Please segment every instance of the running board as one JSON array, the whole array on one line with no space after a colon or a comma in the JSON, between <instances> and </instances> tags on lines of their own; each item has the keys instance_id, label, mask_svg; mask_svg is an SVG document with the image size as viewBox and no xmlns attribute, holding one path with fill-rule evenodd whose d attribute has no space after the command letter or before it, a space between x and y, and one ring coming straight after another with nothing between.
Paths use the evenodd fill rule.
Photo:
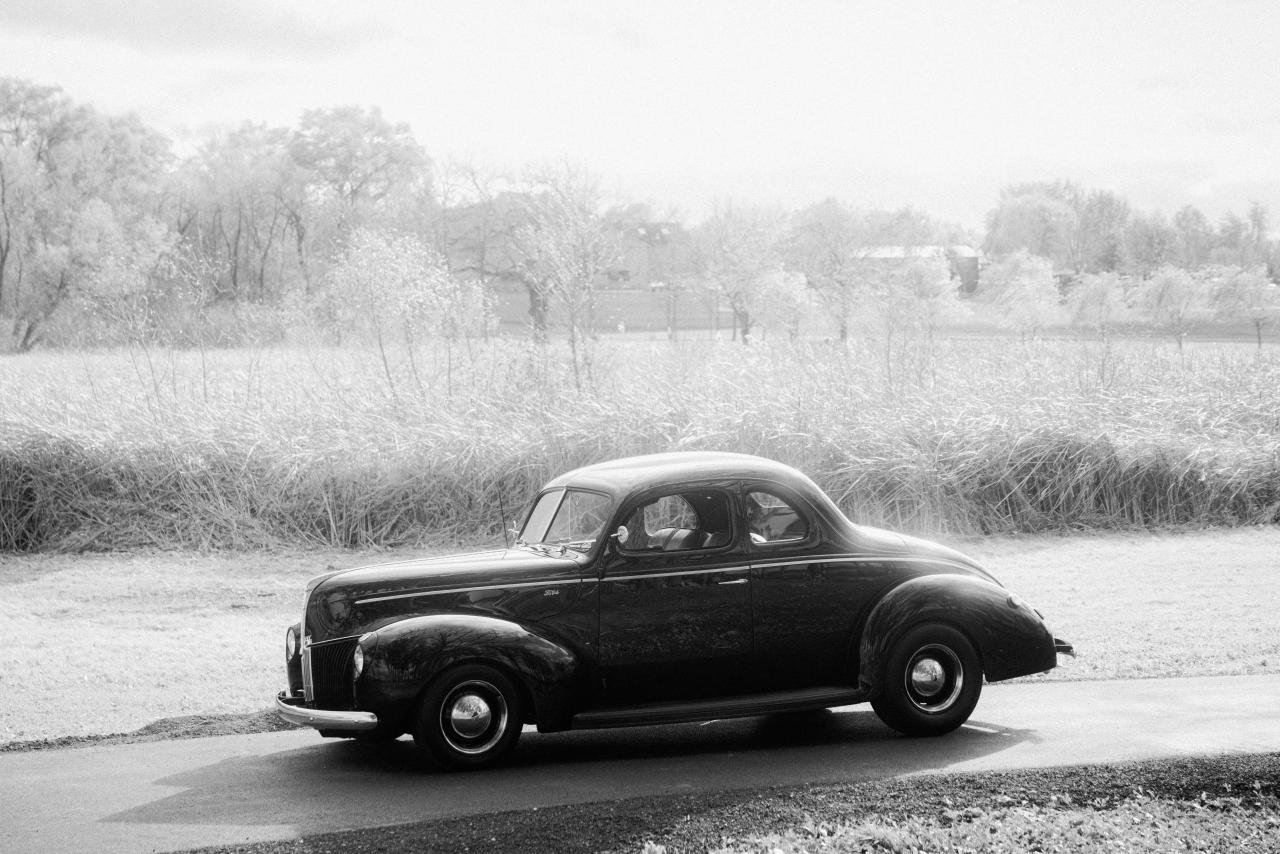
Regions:
<instances>
[{"instance_id":1,"label":"running board","mask_svg":"<svg viewBox=\"0 0 1280 854\"><path fill-rule=\"evenodd\" d=\"M848 705L865 701L867 697L865 693L851 686L828 687L737 696L724 698L632 706L594 710L578 713L572 718L571 727L577 729L666 724L820 709Z\"/></svg>"}]
</instances>

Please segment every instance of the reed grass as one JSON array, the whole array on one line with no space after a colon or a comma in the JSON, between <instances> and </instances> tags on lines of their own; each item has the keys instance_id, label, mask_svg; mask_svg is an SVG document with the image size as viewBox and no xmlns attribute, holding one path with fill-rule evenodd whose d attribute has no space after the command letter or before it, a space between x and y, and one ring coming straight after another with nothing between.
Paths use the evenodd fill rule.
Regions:
<instances>
[{"instance_id":1,"label":"reed grass","mask_svg":"<svg viewBox=\"0 0 1280 854\"><path fill-rule=\"evenodd\" d=\"M760 454L795 465L813 476L856 521L918 532L959 534L1137 527L1252 524L1280 521L1280 353L1234 344L1193 344L1180 353L1161 341L944 340L905 355L888 371L881 351L861 345L645 341L620 337L596 343L589 387L577 392L563 348L500 339L399 355L388 372L373 352L319 348L26 354L0 357L0 550L102 550L140 547L253 548L289 543L358 546L492 539L544 481L565 469L618 456L669 450L729 450Z\"/></svg>"}]
</instances>

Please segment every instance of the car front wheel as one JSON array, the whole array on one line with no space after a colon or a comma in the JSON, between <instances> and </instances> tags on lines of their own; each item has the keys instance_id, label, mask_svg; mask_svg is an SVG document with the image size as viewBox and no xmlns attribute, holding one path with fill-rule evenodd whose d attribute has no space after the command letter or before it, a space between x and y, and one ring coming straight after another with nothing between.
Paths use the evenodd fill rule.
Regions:
<instances>
[{"instance_id":1,"label":"car front wheel","mask_svg":"<svg viewBox=\"0 0 1280 854\"><path fill-rule=\"evenodd\" d=\"M423 696L413 734L416 745L433 761L444 767L461 770L473 770L493 764L511 750L520 736L523 718L523 704L519 690L504 673L484 665L463 665L447 671L434 681Z\"/></svg>"},{"instance_id":2,"label":"car front wheel","mask_svg":"<svg viewBox=\"0 0 1280 854\"><path fill-rule=\"evenodd\" d=\"M966 636L951 626L928 623L909 630L895 643L886 659L879 696L872 700L872 706L883 722L902 733L913 736L937 736L953 731L968 719L977 703L981 692L983 675L978 654Z\"/></svg>"}]
</instances>

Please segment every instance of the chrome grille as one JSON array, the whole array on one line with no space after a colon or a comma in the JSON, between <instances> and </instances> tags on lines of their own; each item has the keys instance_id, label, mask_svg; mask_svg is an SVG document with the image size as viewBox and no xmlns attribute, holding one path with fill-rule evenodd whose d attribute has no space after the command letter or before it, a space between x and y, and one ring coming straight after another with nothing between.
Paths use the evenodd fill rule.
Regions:
<instances>
[{"instance_id":1,"label":"chrome grille","mask_svg":"<svg viewBox=\"0 0 1280 854\"><path fill-rule=\"evenodd\" d=\"M347 710L352 708L354 699L352 683L353 675L352 654L358 641L355 637L310 644L304 652L303 664L304 682L307 700L317 708Z\"/></svg>"}]
</instances>

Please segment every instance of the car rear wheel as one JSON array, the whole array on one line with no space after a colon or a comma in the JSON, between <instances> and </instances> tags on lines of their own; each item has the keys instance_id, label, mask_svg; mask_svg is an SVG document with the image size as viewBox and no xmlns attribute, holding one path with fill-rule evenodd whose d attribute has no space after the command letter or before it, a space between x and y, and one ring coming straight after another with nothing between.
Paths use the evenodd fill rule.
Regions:
<instances>
[{"instance_id":1,"label":"car rear wheel","mask_svg":"<svg viewBox=\"0 0 1280 854\"><path fill-rule=\"evenodd\" d=\"M977 703L981 692L983 675L978 654L966 636L953 627L939 624L925 624L907 631L892 647L885 663L879 696L872 699L872 706L883 722L902 733L913 736L937 736L953 731L968 719Z\"/></svg>"},{"instance_id":2,"label":"car rear wheel","mask_svg":"<svg viewBox=\"0 0 1280 854\"><path fill-rule=\"evenodd\" d=\"M432 760L443 767L461 770L473 770L495 763L511 750L520 736L523 718L523 700L515 684L503 673L488 665L461 665L448 670L434 681L423 696L413 734L416 745Z\"/></svg>"}]
</instances>

